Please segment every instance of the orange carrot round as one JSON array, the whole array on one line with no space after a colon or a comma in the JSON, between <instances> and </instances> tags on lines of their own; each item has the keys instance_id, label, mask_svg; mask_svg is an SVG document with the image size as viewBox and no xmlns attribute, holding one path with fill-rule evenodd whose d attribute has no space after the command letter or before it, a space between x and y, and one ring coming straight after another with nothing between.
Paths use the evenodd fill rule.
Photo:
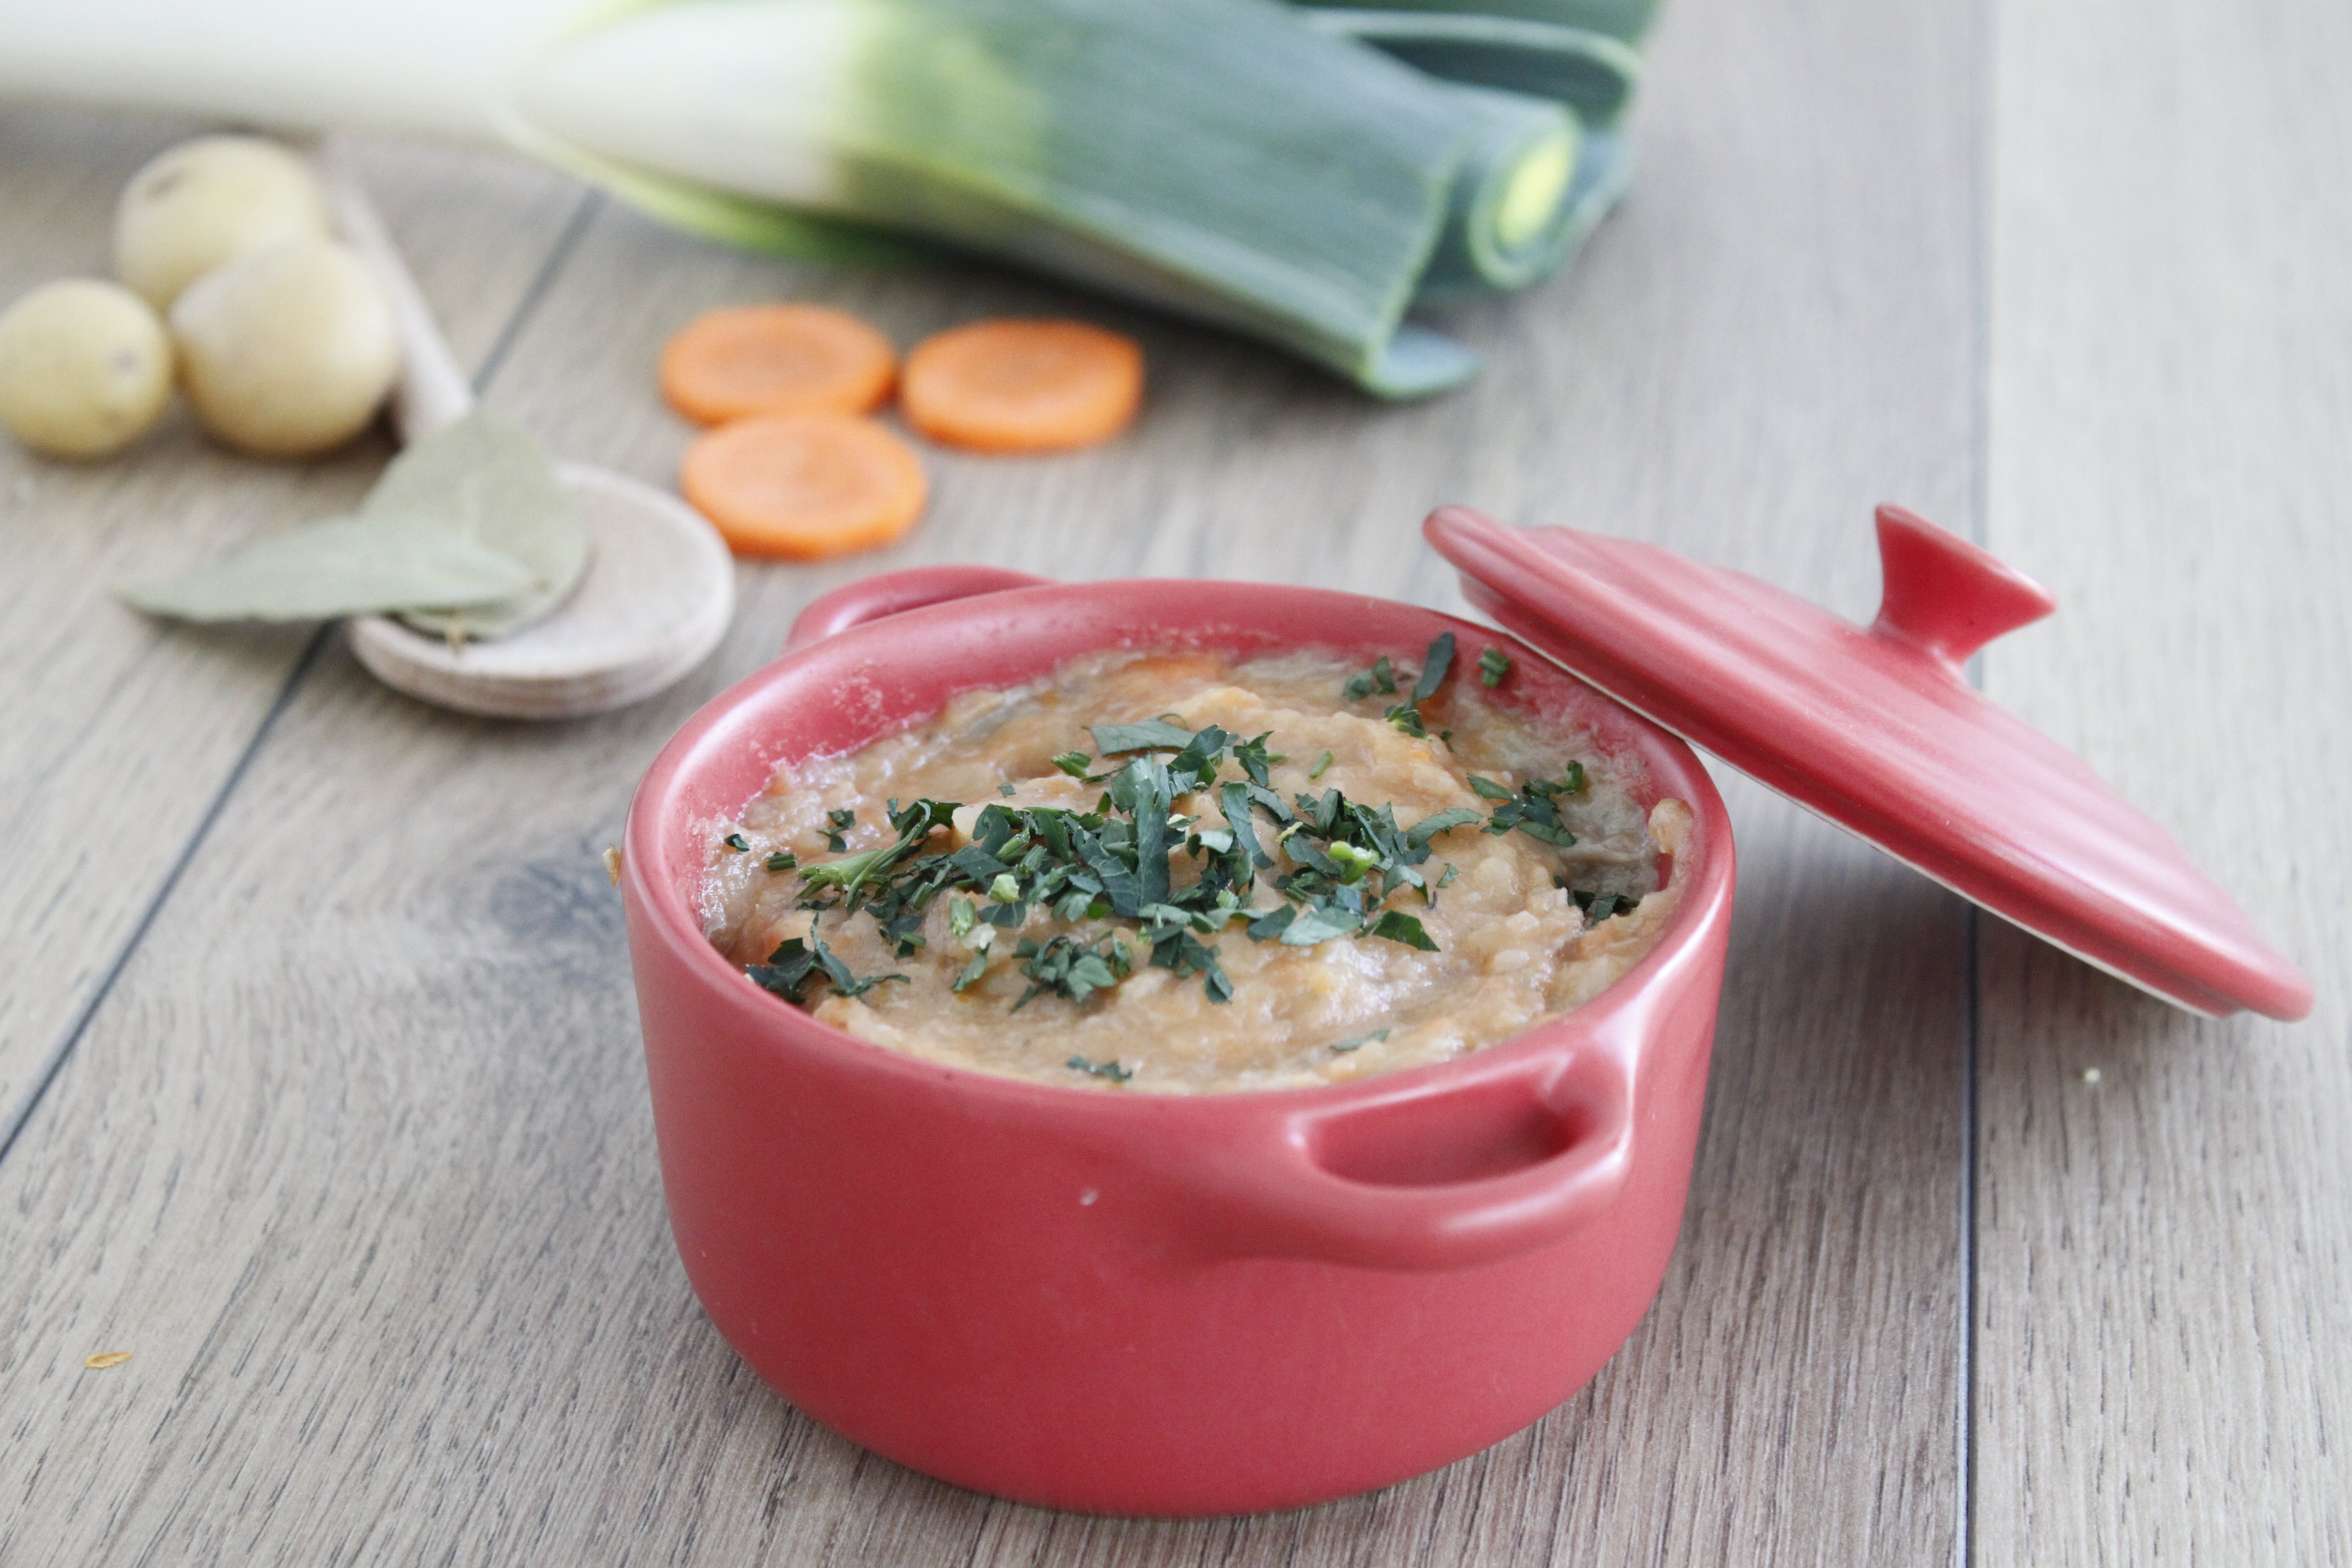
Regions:
<instances>
[{"instance_id":1,"label":"orange carrot round","mask_svg":"<svg viewBox=\"0 0 2352 1568\"><path fill-rule=\"evenodd\" d=\"M1076 321L1002 320L979 322L940 332L920 342L907 358L901 394L907 417L918 431L936 441L991 452L1037 452L1081 447L1108 440L1129 425L1140 405L1144 361L1139 344L1122 335Z\"/></svg>"},{"instance_id":2,"label":"orange carrot round","mask_svg":"<svg viewBox=\"0 0 2352 1568\"><path fill-rule=\"evenodd\" d=\"M738 553L809 559L880 546L899 538L921 514L928 494L924 470L911 447L873 420L834 413L772 415L734 422L701 437L688 449L679 480L686 500L707 516Z\"/></svg>"},{"instance_id":3,"label":"orange carrot round","mask_svg":"<svg viewBox=\"0 0 2352 1568\"><path fill-rule=\"evenodd\" d=\"M898 369L895 347L880 331L852 315L815 304L781 304L717 310L698 318L668 341L659 363L659 385L666 399L685 416L706 425L773 413L867 413L881 405L892 389Z\"/></svg>"}]
</instances>

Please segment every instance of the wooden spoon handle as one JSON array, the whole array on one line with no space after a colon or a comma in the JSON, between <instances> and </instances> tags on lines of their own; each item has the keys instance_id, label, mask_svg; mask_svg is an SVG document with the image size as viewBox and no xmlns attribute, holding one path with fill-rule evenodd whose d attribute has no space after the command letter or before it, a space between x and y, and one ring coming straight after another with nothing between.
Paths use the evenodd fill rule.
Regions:
<instances>
[{"instance_id":1,"label":"wooden spoon handle","mask_svg":"<svg viewBox=\"0 0 2352 1568\"><path fill-rule=\"evenodd\" d=\"M323 138L315 160L330 211L343 237L357 251L384 291L393 310L403 353L403 368L394 394L392 412L396 431L404 446L455 422L470 411L476 403L469 377L452 353L414 279L362 187L339 138Z\"/></svg>"}]
</instances>

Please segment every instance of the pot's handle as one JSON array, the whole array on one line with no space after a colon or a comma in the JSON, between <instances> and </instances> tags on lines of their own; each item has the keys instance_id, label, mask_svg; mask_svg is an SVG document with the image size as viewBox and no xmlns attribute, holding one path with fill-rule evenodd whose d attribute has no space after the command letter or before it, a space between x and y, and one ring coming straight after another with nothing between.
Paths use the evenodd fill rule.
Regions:
<instances>
[{"instance_id":1,"label":"pot's handle","mask_svg":"<svg viewBox=\"0 0 2352 1568\"><path fill-rule=\"evenodd\" d=\"M1416 1271L1452 1270L1501 1261L1556 1242L1601 1216L1615 1204L1632 1169L1634 1134L1630 1071L1623 1057L1601 1042L1587 1040L1566 1059L1535 1058L1521 1070L1488 1075L1409 1097L1288 1118L1274 1145L1227 1167L1234 1179L1211 1205L1209 1244L1217 1250Z\"/></svg>"},{"instance_id":2,"label":"pot's handle","mask_svg":"<svg viewBox=\"0 0 2352 1568\"><path fill-rule=\"evenodd\" d=\"M976 565L940 565L908 569L865 578L821 596L806 607L791 626L782 651L789 653L859 625L928 605L986 594L1050 584L1050 579L1006 569Z\"/></svg>"}]
</instances>

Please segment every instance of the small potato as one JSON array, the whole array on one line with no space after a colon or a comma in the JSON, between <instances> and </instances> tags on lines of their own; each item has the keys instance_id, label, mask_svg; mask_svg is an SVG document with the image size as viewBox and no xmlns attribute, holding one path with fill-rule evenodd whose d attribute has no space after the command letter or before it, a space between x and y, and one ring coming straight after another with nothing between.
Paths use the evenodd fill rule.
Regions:
<instances>
[{"instance_id":1,"label":"small potato","mask_svg":"<svg viewBox=\"0 0 2352 1568\"><path fill-rule=\"evenodd\" d=\"M394 381L401 362L393 313L379 286L355 254L336 241L300 238L246 255L204 276L183 293L169 314L180 353L183 386L201 425L222 441L260 456L305 456L340 446L367 425Z\"/></svg>"},{"instance_id":2,"label":"small potato","mask_svg":"<svg viewBox=\"0 0 2352 1568\"><path fill-rule=\"evenodd\" d=\"M119 200L114 225L113 266L117 277L161 310L167 310L185 287L214 268L243 254L295 238L326 238L332 231L319 184L302 161L277 143L253 137L222 135L200 138L173 147L152 160L133 176Z\"/></svg>"},{"instance_id":3,"label":"small potato","mask_svg":"<svg viewBox=\"0 0 2352 1568\"><path fill-rule=\"evenodd\" d=\"M112 282L79 279L52 282L32 290L0 316L0 425L28 447L59 456L86 458L104 456L125 447L153 425L171 397L173 354L162 321L140 297Z\"/></svg>"}]
</instances>

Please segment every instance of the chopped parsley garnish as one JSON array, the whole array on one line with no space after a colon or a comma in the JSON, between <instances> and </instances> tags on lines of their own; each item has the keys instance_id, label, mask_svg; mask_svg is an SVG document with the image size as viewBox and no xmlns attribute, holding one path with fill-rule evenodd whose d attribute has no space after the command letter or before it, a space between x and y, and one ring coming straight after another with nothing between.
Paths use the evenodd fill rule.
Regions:
<instances>
[{"instance_id":1,"label":"chopped parsley garnish","mask_svg":"<svg viewBox=\"0 0 2352 1568\"><path fill-rule=\"evenodd\" d=\"M1198 979L1213 1004L1234 995L1215 940L1236 923L1246 939L1301 948L1344 938L1387 941L1428 952L1438 949L1419 917L1389 904L1409 889L1427 906L1459 873L1449 862L1433 884L1422 873L1441 834L1482 824L1480 811L1450 807L1402 827L1391 805L1369 805L1331 788L1284 796L1271 785L1270 733L1244 739L1213 724L1189 731L1177 715L1087 727L1100 755L1070 751L1051 759L1061 773L1106 787L1091 811L992 802L978 811L959 847L949 838L961 802L887 802L891 842L849 855L842 837L857 820L849 807L826 813L827 838L838 858L803 867L789 853L769 856L770 869L800 871L800 908L845 919L865 912L899 957L920 948L929 909L945 896L948 932L969 954L952 986L961 993L988 973L998 931L1019 931L1038 913L1068 925L1108 921L1100 927L1019 939L1009 960L1028 983L1013 1009L1048 994L1079 1005L1148 965ZM1470 787L1496 808L1482 821L1490 835L1518 828L1549 843L1572 844L1553 802L1586 787L1579 764L1559 778L1513 790L1474 775ZM1433 641L1418 675L1399 671L1385 656L1346 683L1349 700L1408 690L1385 716L1406 732L1423 735L1420 707L1439 693L1454 660L1451 633ZM898 974L858 979L812 932L748 970L757 983L797 1004L816 977L853 997ZM1213 795L1223 823L1176 813L1177 801ZM1124 1082L1127 1069L1073 1060L1081 1069ZM1326 750L1307 775L1319 779L1334 760ZM1173 876L1181 856L1190 880Z\"/></svg>"},{"instance_id":2,"label":"chopped parsley garnish","mask_svg":"<svg viewBox=\"0 0 2352 1568\"><path fill-rule=\"evenodd\" d=\"M722 841L725 847L734 852L740 853L749 851L751 845L741 833L738 832L727 835Z\"/></svg>"},{"instance_id":3,"label":"chopped parsley garnish","mask_svg":"<svg viewBox=\"0 0 2352 1568\"><path fill-rule=\"evenodd\" d=\"M1582 763L1571 761L1558 780L1533 779L1514 793L1493 781L1472 775L1467 779L1474 792L1483 798L1501 803L1489 817L1485 831L1491 835L1504 835L1516 828L1545 843L1559 847L1572 847L1577 840L1560 818L1555 802L1560 797L1582 794L1589 783Z\"/></svg>"},{"instance_id":4,"label":"chopped parsley garnish","mask_svg":"<svg viewBox=\"0 0 2352 1568\"><path fill-rule=\"evenodd\" d=\"M1382 913L1371 928L1370 934L1426 952L1437 952L1436 944L1426 933L1420 921L1415 917L1400 910L1391 910Z\"/></svg>"},{"instance_id":5,"label":"chopped parsley garnish","mask_svg":"<svg viewBox=\"0 0 2352 1568\"><path fill-rule=\"evenodd\" d=\"M1385 1040L1391 1032L1387 1029L1381 1029L1345 1040L1331 1043L1327 1048L1336 1054L1345 1054L1357 1050L1365 1045Z\"/></svg>"},{"instance_id":6,"label":"chopped parsley garnish","mask_svg":"<svg viewBox=\"0 0 2352 1568\"><path fill-rule=\"evenodd\" d=\"M1406 701L1389 708L1383 717L1404 734L1425 740L1429 735L1419 709L1436 694L1450 669L1455 648L1455 639L1449 631L1433 639L1426 651L1423 667Z\"/></svg>"},{"instance_id":7,"label":"chopped parsley garnish","mask_svg":"<svg viewBox=\"0 0 2352 1568\"><path fill-rule=\"evenodd\" d=\"M1038 994L1054 993L1079 1004L1095 991L1110 988L1132 971L1126 944L1117 934L1107 934L1091 942L1065 933L1042 943L1024 937L1015 948L1022 973L1031 983L1011 1011L1017 1012Z\"/></svg>"},{"instance_id":8,"label":"chopped parsley garnish","mask_svg":"<svg viewBox=\"0 0 2352 1568\"><path fill-rule=\"evenodd\" d=\"M772 873L779 873L796 869L798 866L797 855L788 851L777 851L770 854L765 860L765 868Z\"/></svg>"},{"instance_id":9,"label":"chopped parsley garnish","mask_svg":"<svg viewBox=\"0 0 2352 1568\"><path fill-rule=\"evenodd\" d=\"M1343 684L1342 692L1345 699L1351 701L1363 700L1376 692L1392 695L1399 690L1389 657L1381 655L1372 667L1352 677Z\"/></svg>"},{"instance_id":10,"label":"chopped parsley garnish","mask_svg":"<svg viewBox=\"0 0 2352 1568\"><path fill-rule=\"evenodd\" d=\"M1132 1079L1133 1073L1115 1059L1097 1064L1083 1057L1072 1056L1065 1065L1073 1069L1104 1079L1111 1082L1122 1084Z\"/></svg>"},{"instance_id":11,"label":"chopped parsley garnish","mask_svg":"<svg viewBox=\"0 0 2352 1568\"><path fill-rule=\"evenodd\" d=\"M1489 647L1481 654L1477 667L1481 685L1489 689L1497 688L1512 668L1511 659L1498 648Z\"/></svg>"}]
</instances>

